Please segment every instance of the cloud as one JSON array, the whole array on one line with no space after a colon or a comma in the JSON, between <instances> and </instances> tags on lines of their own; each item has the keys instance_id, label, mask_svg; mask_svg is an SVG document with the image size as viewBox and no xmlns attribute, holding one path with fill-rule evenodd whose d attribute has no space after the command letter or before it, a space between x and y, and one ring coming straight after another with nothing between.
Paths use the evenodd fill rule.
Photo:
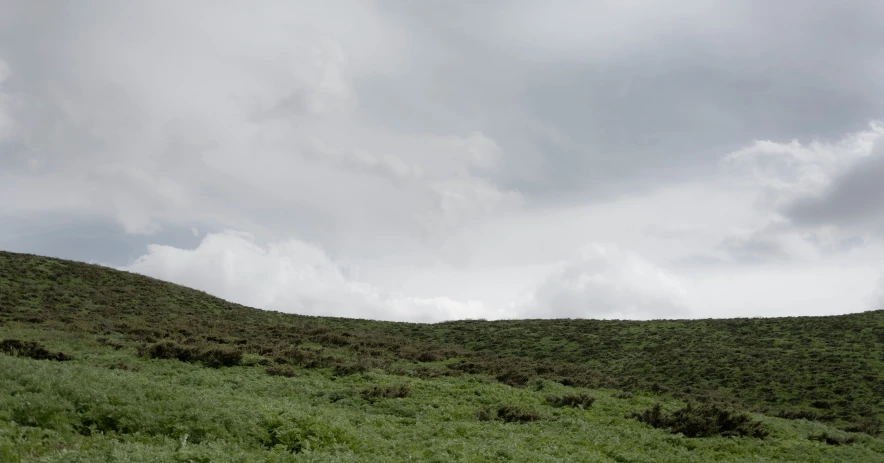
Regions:
<instances>
[{"instance_id":1,"label":"cloud","mask_svg":"<svg viewBox=\"0 0 884 463\"><path fill-rule=\"evenodd\" d=\"M207 234L195 249L189 250L160 245L149 245L147 253L121 269L142 274L192 287L231 301L255 307L291 313L371 319L430 322L471 317L492 317L499 315L478 301L457 301L444 297L413 297L383 290L352 278L347 268L332 261L319 246L296 239L291 239L259 245L251 234L235 231Z\"/></svg>"},{"instance_id":2,"label":"cloud","mask_svg":"<svg viewBox=\"0 0 884 463\"><path fill-rule=\"evenodd\" d=\"M796 230L786 221L774 219L762 228L733 233L719 244L715 249L725 252L729 263L746 264L760 264L772 262L793 261L806 261L819 259L822 245L818 237L805 235Z\"/></svg>"},{"instance_id":3,"label":"cloud","mask_svg":"<svg viewBox=\"0 0 884 463\"><path fill-rule=\"evenodd\" d=\"M13 103L11 96L6 92L6 82L10 76L11 72L8 64L0 57L0 143L5 142L10 135L13 127L13 120L11 114L11 107Z\"/></svg>"},{"instance_id":4,"label":"cloud","mask_svg":"<svg viewBox=\"0 0 884 463\"><path fill-rule=\"evenodd\" d=\"M805 144L795 140L788 143L757 141L724 157L723 162L734 174L747 175L745 183L757 191L754 204L757 214L755 226L747 229L735 230L715 247L726 254L724 261L732 263L753 263L818 260L834 253L845 252L869 244L870 234L875 231L881 216L874 199L879 192L877 178L884 174L877 152L884 134L884 124L876 121L869 124L868 129L848 134L835 142L815 141Z\"/></svg>"},{"instance_id":5,"label":"cloud","mask_svg":"<svg viewBox=\"0 0 884 463\"><path fill-rule=\"evenodd\" d=\"M494 1L471 5L387 3L415 46L400 74L388 80L370 82L361 106L374 117L392 124L424 128L483 124L482 130L507 150L498 179L544 204L604 198L678 182L713 171L718 158L752 140L832 139L880 115L884 92L877 83L884 78L879 49L871 45L882 39L883 7L869 3L839 3L811 0L798 7L767 2L687 1L665 6L653 1L587 2L564 0L538 4L522 1Z\"/></svg>"},{"instance_id":6,"label":"cloud","mask_svg":"<svg viewBox=\"0 0 884 463\"><path fill-rule=\"evenodd\" d=\"M852 256L848 259L834 258L812 263L775 262L754 266L744 271L726 266L713 266L684 272L686 290L685 297L686 304L706 318L813 316L854 313L873 309L870 298L880 277L880 265L871 263L882 256L880 248L865 251L871 256L865 261Z\"/></svg>"},{"instance_id":7,"label":"cloud","mask_svg":"<svg viewBox=\"0 0 884 463\"><path fill-rule=\"evenodd\" d=\"M519 317L538 318L646 319L688 317L690 312L684 304L685 289L677 277L651 263L634 253L622 251L615 247L595 243L582 248L578 256L563 265L538 286L531 300L519 309Z\"/></svg>"},{"instance_id":8,"label":"cloud","mask_svg":"<svg viewBox=\"0 0 884 463\"><path fill-rule=\"evenodd\" d=\"M846 171L835 177L825 189L795 200L784 209L785 215L798 225L807 226L822 226L829 225L864 230L880 235L884 230L884 205L881 200L884 196L884 140L879 139L868 155L855 161Z\"/></svg>"},{"instance_id":9,"label":"cloud","mask_svg":"<svg viewBox=\"0 0 884 463\"><path fill-rule=\"evenodd\" d=\"M448 234L499 209L519 207L523 201L520 193L500 186L491 178L505 154L497 142L480 130L414 132L379 125L361 113L357 80L382 78L400 67L406 52L401 32L371 2L341 11L326 2L295 2L263 2L253 8L212 4L210 16L198 3L114 4L88 2L60 28L55 19L23 3L13 13L33 23L33 29L8 29L23 38L18 45L6 44L0 52L11 63L4 69L0 102L15 100L17 105L0 105L0 115L15 122L3 140L12 156L1 158L8 175L1 189L0 212L7 214L68 213L114 218L126 233L152 235L168 227L244 228L266 237L295 235L318 241L333 253L401 252L405 254L445 248ZM36 35L46 43L25 39Z\"/></svg>"},{"instance_id":10,"label":"cloud","mask_svg":"<svg viewBox=\"0 0 884 463\"><path fill-rule=\"evenodd\" d=\"M733 305L736 296L771 311L801 312L788 296L832 279L857 291L867 289L867 274L854 287L846 283L877 255L882 225L876 184L884 122L866 123L884 109L884 67L880 66L884 10L882 5L808 0L799 7L771 2L687 1L667 6L644 0L589 2L558 0L541 6L527 1L447 2L304 0L219 4L205 0L124 3L88 0L47 10L33 2L6 0L0 18L0 224L0 247L125 265L154 243L138 264L142 270L257 305L310 312L413 320L518 316L678 317L754 310ZM212 264L227 255L262 280ZM573 250L592 242L615 245L604 250ZM251 237L218 232L226 229L247 230Z\"/></svg>"},{"instance_id":11,"label":"cloud","mask_svg":"<svg viewBox=\"0 0 884 463\"><path fill-rule=\"evenodd\" d=\"M869 298L868 303L870 310L884 310L884 271L882 271L877 281L877 285L874 291Z\"/></svg>"},{"instance_id":12,"label":"cloud","mask_svg":"<svg viewBox=\"0 0 884 463\"><path fill-rule=\"evenodd\" d=\"M724 157L723 162L734 167L748 168L751 173L753 182L761 190L756 204L761 210L778 212L787 211L791 204L831 187L838 177L845 174L858 162L864 159L873 158L872 151L878 141L884 137L884 122L874 121L869 124L868 129L848 134L835 143L816 141L806 144L794 140L788 143L779 143L771 141L757 141L747 147L734 152Z\"/></svg>"},{"instance_id":13,"label":"cloud","mask_svg":"<svg viewBox=\"0 0 884 463\"><path fill-rule=\"evenodd\" d=\"M414 296L385 290L360 280L358 267L333 261L320 247L294 238L260 245L249 233L226 231L207 234L196 248L189 250L159 245L149 245L147 253L122 269L193 287L241 304L290 313L404 321L429 322L470 318L614 318L635 319L685 316L689 313L683 304L684 289L677 278L633 253L621 251L615 247L595 244L582 248L578 256L551 272L539 286L523 295L523 300L511 300L509 304L493 306L476 299L457 300L441 296Z\"/></svg>"}]
</instances>

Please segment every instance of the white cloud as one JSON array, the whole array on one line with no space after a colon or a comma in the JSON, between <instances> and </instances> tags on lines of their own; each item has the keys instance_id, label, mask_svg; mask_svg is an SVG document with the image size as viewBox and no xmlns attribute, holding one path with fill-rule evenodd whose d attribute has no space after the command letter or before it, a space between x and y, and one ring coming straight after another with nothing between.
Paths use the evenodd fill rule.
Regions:
<instances>
[{"instance_id":1,"label":"white cloud","mask_svg":"<svg viewBox=\"0 0 884 463\"><path fill-rule=\"evenodd\" d=\"M477 5L301 0L217 4L209 1L120 3L83 1L51 15L28 1L12 4L0 19L4 40L0 47L0 220L69 216L84 222L117 221L128 243L161 242L128 268L202 289L249 305L306 313L409 320L518 316L644 318L823 311L823 303L858 311L870 288L869 269L880 250L868 226L881 223L880 214L868 217L875 194L855 206L854 228L796 220L788 207L848 181L884 134L884 122L836 141L782 142L797 137L830 136L880 108L878 50L871 46L844 47L842 29L864 35L881 29L850 10L812 1L787 24L762 18L754 3L689 1L674 8L647 1L538 4L508 1ZM817 34L805 33L832 10L845 22ZM718 149L762 137L732 154L713 172ZM202 243L191 251L179 240L189 230ZM209 232L224 229L248 230L254 235ZM838 65L813 69L823 56ZM834 296L841 290L851 292L840 306ZM820 102L811 111L798 101Z\"/></svg>"},{"instance_id":2,"label":"white cloud","mask_svg":"<svg viewBox=\"0 0 884 463\"><path fill-rule=\"evenodd\" d=\"M6 90L6 81L10 78L11 71L8 64L0 56L0 143L6 140L11 134L13 126L13 120L11 114L11 108L12 102L11 97Z\"/></svg>"},{"instance_id":3,"label":"white cloud","mask_svg":"<svg viewBox=\"0 0 884 463\"><path fill-rule=\"evenodd\" d=\"M147 253L122 269L186 285L241 304L290 313L389 320L405 320L427 322L474 317L494 317L499 314L477 301L456 301L446 297L413 297L393 292L388 292L356 280L346 274L345 268L331 260L319 246L294 239L260 245L249 233L227 231L207 234L198 247L192 250L179 249L169 246L151 245Z\"/></svg>"},{"instance_id":4,"label":"white cloud","mask_svg":"<svg viewBox=\"0 0 884 463\"><path fill-rule=\"evenodd\" d=\"M425 294L416 296L386 290L360 280L358 268L333 261L319 246L294 239L260 244L248 233L228 231L221 233L208 233L194 250L187 250L168 246L150 245L147 253L122 269L193 287L241 304L292 313L390 320L427 322L471 318L610 318L633 319L685 316L689 313L683 304L684 289L677 278L635 254L621 251L615 247L593 244L580 249L578 257L560 265L533 291L522 292L521 299L492 305L480 300L467 298L458 300L443 296Z\"/></svg>"},{"instance_id":5,"label":"white cloud","mask_svg":"<svg viewBox=\"0 0 884 463\"><path fill-rule=\"evenodd\" d=\"M780 143L767 140L755 142L747 147L729 154L723 159L725 163L737 167L747 167L750 174L750 181L760 190L756 205L761 210L767 212L780 210L796 200L808 196L813 196L822 191L856 162L870 155L876 143L884 137L884 122L872 121L866 130L848 134L838 141L833 143L815 141L805 144L795 140L788 143Z\"/></svg>"},{"instance_id":6,"label":"white cloud","mask_svg":"<svg viewBox=\"0 0 884 463\"><path fill-rule=\"evenodd\" d=\"M806 316L830 315L860 312L874 308L868 299L874 290L880 273L877 265L853 259L836 259L813 264L779 263L753 267L742 271L731 268L709 268L685 273L686 289L686 304L695 309L693 313L712 318ZM878 259L882 255L879 250L873 253Z\"/></svg>"},{"instance_id":7,"label":"white cloud","mask_svg":"<svg viewBox=\"0 0 884 463\"><path fill-rule=\"evenodd\" d=\"M519 310L518 316L528 318L580 318L629 319L686 318L691 314L684 303L685 290L678 278L634 253L621 251L616 247L594 243L581 249L578 256L555 271L537 288L531 300Z\"/></svg>"},{"instance_id":8,"label":"white cloud","mask_svg":"<svg viewBox=\"0 0 884 463\"><path fill-rule=\"evenodd\" d=\"M809 227L795 224L789 214L795 205L817 197L827 191L840 178L873 155L874 150L884 137L884 122L870 122L868 129L848 134L835 142L815 141L805 144L796 140L786 143L767 141L755 141L749 146L723 157L723 165L729 169L729 176L739 178L755 195L754 204L756 215L754 222L732 229L727 237L723 238L714 249L704 252L705 256L732 264L762 264L768 262L802 262L806 264L823 261L830 255L868 243L868 231L825 225Z\"/></svg>"},{"instance_id":9,"label":"white cloud","mask_svg":"<svg viewBox=\"0 0 884 463\"><path fill-rule=\"evenodd\" d=\"M710 1L683 1L676 4L666 5L650 0L608 0L594 2L568 1L545 4L530 2L510 2L516 5L500 12L492 21L492 33L501 47L510 53L527 54L535 59L554 60L616 60L632 52L653 49L660 46L661 39L670 39L675 30L718 41L731 39L742 23L750 19L746 8L733 2Z\"/></svg>"},{"instance_id":10,"label":"white cloud","mask_svg":"<svg viewBox=\"0 0 884 463\"><path fill-rule=\"evenodd\" d=\"M716 247L715 251L723 251L723 258L733 264L756 264L781 261L812 261L820 258L823 244L813 237L794 229L788 222L776 218L761 228L742 230L735 230Z\"/></svg>"},{"instance_id":11,"label":"white cloud","mask_svg":"<svg viewBox=\"0 0 884 463\"><path fill-rule=\"evenodd\" d=\"M874 292L870 295L867 302L868 306L871 310L884 310L884 269L879 274L876 287Z\"/></svg>"},{"instance_id":12,"label":"white cloud","mask_svg":"<svg viewBox=\"0 0 884 463\"><path fill-rule=\"evenodd\" d=\"M496 141L480 131L433 133L397 130L369 121L360 111L354 79L379 77L395 70L404 58L408 45L397 28L369 2L337 9L325 2L263 2L255 6L161 3L83 5L95 15L76 15L64 30L54 31L51 18L36 14L31 19L44 35L61 34L67 49L32 49L22 40L23 56L41 60L47 68L33 68L20 56L17 81L3 87L20 102L10 116L17 123L9 138L24 167L6 181L0 211L9 214L75 212L85 216L112 216L128 234L154 234L166 227L186 227L195 222L214 228L248 229L265 236L305 235L336 254L373 252L363 244L370 241L386 252L411 252L430 244L431 250L445 248L448 234L501 208L520 207L521 194L495 184L490 177L504 153ZM60 53L65 59L53 60L47 53Z\"/></svg>"}]
</instances>

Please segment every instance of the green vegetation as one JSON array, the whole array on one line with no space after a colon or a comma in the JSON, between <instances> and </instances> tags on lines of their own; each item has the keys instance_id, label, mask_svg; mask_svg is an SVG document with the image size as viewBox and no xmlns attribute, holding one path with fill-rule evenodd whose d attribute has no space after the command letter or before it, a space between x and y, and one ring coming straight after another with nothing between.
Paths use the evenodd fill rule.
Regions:
<instances>
[{"instance_id":1,"label":"green vegetation","mask_svg":"<svg viewBox=\"0 0 884 463\"><path fill-rule=\"evenodd\" d=\"M637 322L577 320L461 321L427 325L291 315L248 308L187 288L98 266L0 251L0 462L35 461L368 461L493 461L704 462L709 461L884 462L884 311L834 317Z\"/></svg>"},{"instance_id":2,"label":"green vegetation","mask_svg":"<svg viewBox=\"0 0 884 463\"><path fill-rule=\"evenodd\" d=\"M671 432L683 434L688 437L739 436L745 436L761 438L767 437L769 433L760 422L755 421L745 413L737 413L714 404L705 404L697 406L690 402L685 407L668 414L663 413L661 405L657 404L641 413L635 413L631 416L640 421L647 423L656 428L667 429Z\"/></svg>"}]
</instances>

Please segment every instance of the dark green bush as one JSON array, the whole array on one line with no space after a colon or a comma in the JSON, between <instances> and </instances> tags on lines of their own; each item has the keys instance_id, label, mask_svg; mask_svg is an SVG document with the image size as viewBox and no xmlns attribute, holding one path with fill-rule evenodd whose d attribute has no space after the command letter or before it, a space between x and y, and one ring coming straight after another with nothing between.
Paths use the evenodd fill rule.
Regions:
<instances>
[{"instance_id":1,"label":"dark green bush","mask_svg":"<svg viewBox=\"0 0 884 463\"><path fill-rule=\"evenodd\" d=\"M477 418L481 421L489 421L498 420L510 423L522 423L536 421L541 419L540 414L532 410L528 410L514 405L500 405L496 407L490 407L482 409L477 412Z\"/></svg>"},{"instance_id":2,"label":"dark green bush","mask_svg":"<svg viewBox=\"0 0 884 463\"><path fill-rule=\"evenodd\" d=\"M832 433L824 432L823 433L809 436L808 439L817 441L824 442L828 445L834 445L834 446L851 444L856 442L859 440L857 436L847 435L837 435Z\"/></svg>"},{"instance_id":3,"label":"dark green bush","mask_svg":"<svg viewBox=\"0 0 884 463\"><path fill-rule=\"evenodd\" d=\"M139 355L157 359L162 359L177 360L185 362L189 362L194 361L197 350L195 347L181 345L176 343L167 341L146 346L142 346L139 350Z\"/></svg>"},{"instance_id":4,"label":"dark green bush","mask_svg":"<svg viewBox=\"0 0 884 463\"><path fill-rule=\"evenodd\" d=\"M41 344L35 341L26 341L14 339L0 340L0 352L5 353L9 355L25 357L38 360L46 360L65 361L72 360L72 356L68 354L60 352L54 352L47 349Z\"/></svg>"},{"instance_id":5,"label":"dark green bush","mask_svg":"<svg viewBox=\"0 0 884 463\"><path fill-rule=\"evenodd\" d=\"M881 419L874 417L867 417L840 428L846 432L863 433L873 436L877 436L881 434L884 429L884 424Z\"/></svg>"},{"instance_id":6,"label":"dark green bush","mask_svg":"<svg viewBox=\"0 0 884 463\"><path fill-rule=\"evenodd\" d=\"M116 350L119 350L127 347L126 345L117 341L112 340L105 337L101 337L96 340L101 344L111 347Z\"/></svg>"},{"instance_id":7,"label":"dark green bush","mask_svg":"<svg viewBox=\"0 0 884 463\"><path fill-rule=\"evenodd\" d=\"M528 383L533 376L521 370L508 369L496 375L496 379L500 382L515 387L521 387Z\"/></svg>"},{"instance_id":8,"label":"dark green bush","mask_svg":"<svg viewBox=\"0 0 884 463\"><path fill-rule=\"evenodd\" d=\"M776 416L781 418L788 419L805 419L810 421L814 421L819 420L820 416L819 412L813 410L799 409L791 409L787 410L782 410L776 413Z\"/></svg>"},{"instance_id":9,"label":"dark green bush","mask_svg":"<svg viewBox=\"0 0 884 463\"><path fill-rule=\"evenodd\" d=\"M243 357L243 353L239 350L223 348L211 348L198 351L197 355L197 359L207 366L213 368L235 366L241 364Z\"/></svg>"},{"instance_id":10,"label":"dark green bush","mask_svg":"<svg viewBox=\"0 0 884 463\"><path fill-rule=\"evenodd\" d=\"M330 332L326 332L313 338L314 341L320 344L328 346L345 346L349 344L350 340L346 337L342 335Z\"/></svg>"},{"instance_id":11,"label":"dark green bush","mask_svg":"<svg viewBox=\"0 0 884 463\"><path fill-rule=\"evenodd\" d=\"M564 406L572 407L589 408L593 403L597 399L584 393L578 394L567 394L560 396L555 396L551 395L546 397L547 403L555 407L566 407Z\"/></svg>"},{"instance_id":12,"label":"dark green bush","mask_svg":"<svg viewBox=\"0 0 884 463\"><path fill-rule=\"evenodd\" d=\"M402 384L396 384L398 385L376 386L372 386L361 390L360 395L366 400L370 401L379 398L402 398L409 397L412 391L408 385Z\"/></svg>"},{"instance_id":13,"label":"dark green bush","mask_svg":"<svg viewBox=\"0 0 884 463\"><path fill-rule=\"evenodd\" d=\"M293 368L286 366L268 366L265 370L266 373L271 376L293 377L297 377L297 373Z\"/></svg>"},{"instance_id":14,"label":"dark green bush","mask_svg":"<svg viewBox=\"0 0 884 463\"><path fill-rule=\"evenodd\" d=\"M141 370L138 366L134 366L130 365L123 361L119 361L119 362L101 365L112 370L137 371Z\"/></svg>"},{"instance_id":15,"label":"dark green bush","mask_svg":"<svg viewBox=\"0 0 884 463\"><path fill-rule=\"evenodd\" d=\"M263 440L264 446L268 448L282 447L289 452L296 453L301 453L305 451L315 451L334 446L351 447L357 445L357 439L348 432L348 430L326 422L318 418L313 417L282 414L280 417L265 418L261 424L266 434Z\"/></svg>"},{"instance_id":16,"label":"dark green bush","mask_svg":"<svg viewBox=\"0 0 884 463\"><path fill-rule=\"evenodd\" d=\"M366 356L359 356L354 360L330 359L331 362L334 362L333 371L335 375L342 376L346 376L370 371L375 368L386 366L384 360Z\"/></svg>"},{"instance_id":17,"label":"dark green bush","mask_svg":"<svg viewBox=\"0 0 884 463\"><path fill-rule=\"evenodd\" d=\"M695 405L690 401L686 407L667 414L663 412L659 403L641 413L632 413L629 417L648 424L656 428L667 429L674 434L681 433L687 437L738 436L764 438L770 433L758 422L753 421L748 415L731 411L714 404Z\"/></svg>"},{"instance_id":18,"label":"dark green bush","mask_svg":"<svg viewBox=\"0 0 884 463\"><path fill-rule=\"evenodd\" d=\"M139 351L140 355L158 359L176 359L180 361L193 363L200 362L209 367L216 368L224 366L235 366L241 364L243 357L243 353L237 350L217 347L203 349L199 347L182 345L172 342L166 341L143 347Z\"/></svg>"},{"instance_id":19,"label":"dark green bush","mask_svg":"<svg viewBox=\"0 0 884 463\"><path fill-rule=\"evenodd\" d=\"M286 350L277 357L277 362L281 359L286 359L290 362L305 368L320 368L330 366L330 361L322 356L320 353L310 350L299 348L292 349Z\"/></svg>"}]
</instances>

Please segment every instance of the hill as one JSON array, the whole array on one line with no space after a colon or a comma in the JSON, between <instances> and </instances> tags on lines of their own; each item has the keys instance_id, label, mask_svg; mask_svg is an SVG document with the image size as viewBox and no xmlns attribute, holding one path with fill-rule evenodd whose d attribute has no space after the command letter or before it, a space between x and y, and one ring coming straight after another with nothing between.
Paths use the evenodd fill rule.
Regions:
<instances>
[{"instance_id":1,"label":"hill","mask_svg":"<svg viewBox=\"0 0 884 463\"><path fill-rule=\"evenodd\" d=\"M624 321L566 320L457 321L434 324L397 323L286 314L243 307L182 286L104 267L37 256L0 252L0 461L451 461L802 461L884 461L884 442L881 438L884 403L884 311L829 317L628 322Z\"/></svg>"}]
</instances>

